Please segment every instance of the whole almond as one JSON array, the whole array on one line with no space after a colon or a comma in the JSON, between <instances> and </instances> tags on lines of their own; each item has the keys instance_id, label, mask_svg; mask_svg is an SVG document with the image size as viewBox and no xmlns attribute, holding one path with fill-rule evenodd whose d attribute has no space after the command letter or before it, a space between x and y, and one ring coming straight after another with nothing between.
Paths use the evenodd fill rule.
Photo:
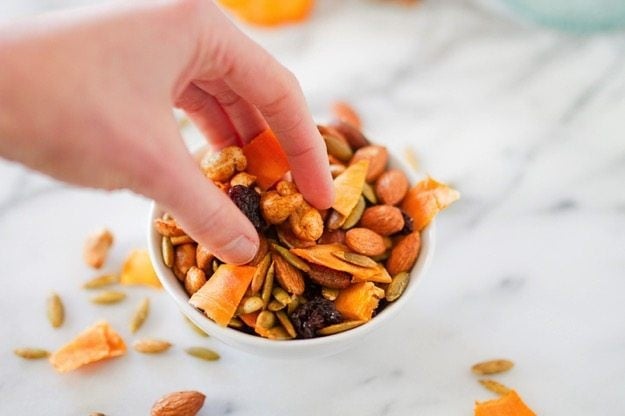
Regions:
<instances>
[{"instance_id":1,"label":"whole almond","mask_svg":"<svg viewBox=\"0 0 625 416\"><path fill-rule=\"evenodd\" d=\"M200 244L198 244L196 250L196 261L197 267L201 269L206 273L212 272L212 263L214 256L207 248Z\"/></svg>"},{"instance_id":2,"label":"whole almond","mask_svg":"<svg viewBox=\"0 0 625 416\"><path fill-rule=\"evenodd\" d=\"M386 263L386 268L390 275L394 276L402 272L408 272L416 262L420 249L420 236L419 232L413 232L400 239L392 249L389 257Z\"/></svg>"},{"instance_id":3,"label":"whole almond","mask_svg":"<svg viewBox=\"0 0 625 416\"><path fill-rule=\"evenodd\" d=\"M345 242L347 246L356 252L368 256L376 256L382 254L386 250L383 237L370 229L364 228L352 228L346 232L345 238Z\"/></svg>"},{"instance_id":4,"label":"whole almond","mask_svg":"<svg viewBox=\"0 0 625 416\"><path fill-rule=\"evenodd\" d=\"M86 263L90 266L97 269L101 268L107 257L109 249L113 243L113 234L107 229L102 229L90 234L86 241L83 252L83 257Z\"/></svg>"},{"instance_id":5,"label":"whole almond","mask_svg":"<svg viewBox=\"0 0 625 416\"><path fill-rule=\"evenodd\" d=\"M300 295L304 292L305 284L303 276L301 272L290 264L280 255L277 254L272 256L274 261L275 273L275 277L283 288L288 292L293 294Z\"/></svg>"},{"instance_id":6,"label":"whole almond","mask_svg":"<svg viewBox=\"0 0 625 416\"><path fill-rule=\"evenodd\" d=\"M370 143L366 136L362 132L360 129L347 122L339 120L334 122L329 126L325 127L333 131L338 132L341 136L345 138L351 147L356 150L369 145Z\"/></svg>"},{"instance_id":7,"label":"whole almond","mask_svg":"<svg viewBox=\"0 0 625 416\"><path fill-rule=\"evenodd\" d=\"M175 247L174 258L174 264L172 269L177 278L184 283L184 281L186 274L190 268L196 265L196 244L183 244Z\"/></svg>"},{"instance_id":8,"label":"whole almond","mask_svg":"<svg viewBox=\"0 0 625 416\"><path fill-rule=\"evenodd\" d=\"M187 272L185 277L184 284L185 289L189 295L192 295L200 289L207 281L206 276L204 271L198 267L192 266Z\"/></svg>"},{"instance_id":9,"label":"whole almond","mask_svg":"<svg viewBox=\"0 0 625 416\"><path fill-rule=\"evenodd\" d=\"M371 230L382 236L388 236L401 230L404 226L404 219L400 209L390 205L377 205L365 209L360 221L360 226Z\"/></svg>"},{"instance_id":10,"label":"whole almond","mask_svg":"<svg viewBox=\"0 0 625 416\"><path fill-rule=\"evenodd\" d=\"M361 160L369 160L369 165L366 177L366 182L373 182L385 171L388 160L388 153L386 147L374 145L370 145L361 148L356 151L350 162L350 166Z\"/></svg>"},{"instance_id":11,"label":"whole almond","mask_svg":"<svg viewBox=\"0 0 625 416\"><path fill-rule=\"evenodd\" d=\"M153 406L151 412L151 416L195 416L204 404L205 399L205 395L196 391L182 391L168 394L160 398Z\"/></svg>"},{"instance_id":12,"label":"whole almond","mask_svg":"<svg viewBox=\"0 0 625 416\"><path fill-rule=\"evenodd\" d=\"M328 268L324 266L313 264L311 263L308 275L314 282L324 287L335 289L344 289L351 285L351 275L348 273Z\"/></svg>"},{"instance_id":13,"label":"whole almond","mask_svg":"<svg viewBox=\"0 0 625 416\"><path fill-rule=\"evenodd\" d=\"M349 103L338 101L333 104L331 109L333 114L337 119L350 124L355 127L359 129L363 126L360 118L358 114L353 107Z\"/></svg>"},{"instance_id":14,"label":"whole almond","mask_svg":"<svg viewBox=\"0 0 625 416\"><path fill-rule=\"evenodd\" d=\"M407 177L401 170L396 169L392 169L383 173L378 179L376 183L375 189L377 196L382 204L393 205L397 205L403 199L407 192L409 187L409 183Z\"/></svg>"}]
</instances>

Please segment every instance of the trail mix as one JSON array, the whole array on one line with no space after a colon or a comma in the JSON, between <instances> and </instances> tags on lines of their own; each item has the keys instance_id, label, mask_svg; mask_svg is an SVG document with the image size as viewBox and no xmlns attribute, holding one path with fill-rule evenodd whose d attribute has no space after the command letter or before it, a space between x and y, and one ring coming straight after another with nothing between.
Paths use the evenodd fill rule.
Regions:
<instances>
[{"instance_id":1,"label":"trail mix","mask_svg":"<svg viewBox=\"0 0 625 416\"><path fill-rule=\"evenodd\" d=\"M240 266L223 263L205 248L191 239L168 213L155 220L154 226L162 237L162 255L164 264L170 268L190 296L189 302L218 324L271 339L309 338L333 334L364 324L389 303L399 298L408 284L410 271L418 259L421 242L420 233L437 213L460 197L456 191L430 178L425 179L411 188L407 176L399 169L389 168L387 148L369 142L359 128L360 120L344 107L335 111L342 120L319 129L327 147L330 170L334 178L335 200L330 210L318 210L308 203L290 179L288 161L272 131L264 132L243 147L231 146L202 156L200 165L206 177L227 194L258 230L261 243L258 253L250 263Z\"/></svg>"}]
</instances>

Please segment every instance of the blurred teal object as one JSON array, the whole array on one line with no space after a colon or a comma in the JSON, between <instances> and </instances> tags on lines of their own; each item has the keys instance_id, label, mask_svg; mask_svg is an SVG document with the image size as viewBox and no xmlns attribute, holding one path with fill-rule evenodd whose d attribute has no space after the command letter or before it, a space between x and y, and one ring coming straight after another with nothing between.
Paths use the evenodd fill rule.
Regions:
<instances>
[{"instance_id":1,"label":"blurred teal object","mask_svg":"<svg viewBox=\"0 0 625 416\"><path fill-rule=\"evenodd\" d=\"M581 33L611 30L625 28L625 0L501 0L514 10L541 24L568 31Z\"/></svg>"}]
</instances>

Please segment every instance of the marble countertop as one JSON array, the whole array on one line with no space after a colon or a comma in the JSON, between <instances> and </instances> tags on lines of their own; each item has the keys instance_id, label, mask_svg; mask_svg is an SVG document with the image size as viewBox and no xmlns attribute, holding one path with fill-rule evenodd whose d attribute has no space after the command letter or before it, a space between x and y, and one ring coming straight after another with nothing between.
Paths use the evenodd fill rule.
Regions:
<instances>
[{"instance_id":1,"label":"marble countertop","mask_svg":"<svg viewBox=\"0 0 625 416\"><path fill-rule=\"evenodd\" d=\"M106 270L116 271L131 248L146 246L147 200L125 192L110 193L73 188L0 160L0 261L4 296L0 304L0 415L85 415L97 411L110 415L144 415L158 396L176 390L197 389L208 395L202 415L428 415L471 415L474 401L492 397L468 370L473 362L505 356L517 364L512 371L496 379L516 389L539 415L625 415L625 52L625 32L579 37L533 27L476 1L431 0L411 9L372 1L321 1L311 22L274 31L245 29L298 75L314 114L323 119L332 101L343 98L357 106L372 137L402 155L408 147L416 153L422 169L460 189L464 198L440 217L435 259L415 298L394 322L355 348L328 358L290 361L260 358L233 350L214 339L202 339L188 329L166 293L143 288L128 289L129 299L118 307L94 307L79 284L94 274L82 263L81 250L86 233L104 224L114 231L117 240ZM107 318L130 344L127 318L140 298L147 295L152 299L152 313L141 334L170 339L176 346L164 356L156 357L130 353L122 358L64 375L57 374L44 362L26 362L13 357L12 348L31 344L53 349L99 318ZM82 2L73 0L13 0L0 5L0 20ZM67 320L62 330L52 330L45 319L44 300L51 290L58 291L66 302ZM223 358L217 363L198 362L182 353L183 346L206 345L219 351ZM200 140L192 130L184 131L190 142Z\"/></svg>"}]
</instances>

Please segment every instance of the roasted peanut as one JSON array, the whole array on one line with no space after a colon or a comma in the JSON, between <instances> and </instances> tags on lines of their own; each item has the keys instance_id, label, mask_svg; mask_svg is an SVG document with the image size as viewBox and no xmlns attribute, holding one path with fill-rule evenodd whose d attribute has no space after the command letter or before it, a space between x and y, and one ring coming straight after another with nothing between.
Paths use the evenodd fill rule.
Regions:
<instances>
[{"instance_id":1,"label":"roasted peanut","mask_svg":"<svg viewBox=\"0 0 625 416\"><path fill-rule=\"evenodd\" d=\"M323 220L318 210L308 204L304 201L300 206L295 209L293 213L289 217L289 222L293 232L297 238L307 241L314 241L321 237L324 229Z\"/></svg>"},{"instance_id":2,"label":"roasted peanut","mask_svg":"<svg viewBox=\"0 0 625 416\"><path fill-rule=\"evenodd\" d=\"M299 193L295 193L282 196L276 191L269 191L262 194L260 203L261 213L266 221L271 224L279 224L285 221L298 206L302 204L303 200L303 196Z\"/></svg>"},{"instance_id":3,"label":"roasted peanut","mask_svg":"<svg viewBox=\"0 0 625 416\"><path fill-rule=\"evenodd\" d=\"M215 153L206 153L202 159L200 165L203 171L208 178L214 181L225 182L230 180L233 175L237 172L243 171L247 166L247 160L240 147L234 146L229 146Z\"/></svg>"}]
</instances>

